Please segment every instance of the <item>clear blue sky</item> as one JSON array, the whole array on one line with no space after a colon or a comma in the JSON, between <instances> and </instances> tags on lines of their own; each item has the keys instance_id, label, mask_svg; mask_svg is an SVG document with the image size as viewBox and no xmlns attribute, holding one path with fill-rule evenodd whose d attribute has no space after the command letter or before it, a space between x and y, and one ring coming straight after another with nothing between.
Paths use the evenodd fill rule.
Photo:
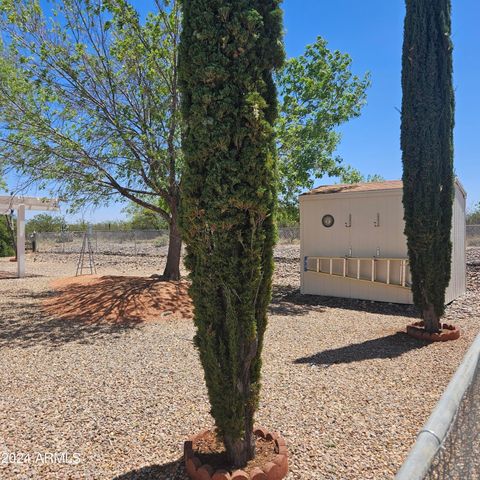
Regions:
<instances>
[{"instance_id":1,"label":"clear blue sky","mask_svg":"<svg viewBox=\"0 0 480 480\"><path fill-rule=\"evenodd\" d=\"M341 129L343 136L338 152L347 162L365 174L377 173L388 179L401 178L401 154L399 145L401 93L400 78L404 9L404 0L368 0L361 2L357 0L284 0L287 56L294 56L302 53L306 45L313 42L319 34L328 41L330 48L349 53L353 60L353 70L359 74L369 71L372 77L372 85L368 93L368 102L360 118L353 120ZM454 81L456 92L455 171L468 192L468 206L480 201L480 96L479 92L480 66L479 46L480 42L480 2L476 0L452 0L453 17L454 65ZM85 219L102 220L121 217L120 208L116 205L87 214ZM144 12L154 2L135 0L134 4Z\"/></svg>"},{"instance_id":2,"label":"clear blue sky","mask_svg":"<svg viewBox=\"0 0 480 480\"><path fill-rule=\"evenodd\" d=\"M365 173L377 173L388 179L401 178L401 153L399 145L401 95L400 79L402 38L403 34L404 2L400 0L368 0L361 2L353 0L338 0L334 2L314 0L285 0L286 46L288 55L298 55L307 43L312 42L316 35L322 35L329 43L330 48L348 52L353 60L353 68L358 74L370 70L372 77L372 86L368 93L368 103L360 117L351 121L341 129L343 136L338 152L346 161ZM480 43L480 2L476 0L452 0L452 27L454 46L454 83L456 91L455 171L468 192L468 205L480 201L480 95L479 91L480 57L478 50Z\"/></svg>"}]
</instances>

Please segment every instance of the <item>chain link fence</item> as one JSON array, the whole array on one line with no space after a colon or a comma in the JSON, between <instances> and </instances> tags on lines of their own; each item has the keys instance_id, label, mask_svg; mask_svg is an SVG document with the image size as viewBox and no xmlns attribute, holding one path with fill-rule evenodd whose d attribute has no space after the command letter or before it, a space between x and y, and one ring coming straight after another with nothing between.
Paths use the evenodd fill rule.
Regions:
<instances>
[{"instance_id":1,"label":"chain link fence","mask_svg":"<svg viewBox=\"0 0 480 480\"><path fill-rule=\"evenodd\" d=\"M286 244L300 243L300 230L299 226L292 226L290 227L280 227L278 230L279 239L279 243Z\"/></svg>"},{"instance_id":2,"label":"chain link fence","mask_svg":"<svg viewBox=\"0 0 480 480\"><path fill-rule=\"evenodd\" d=\"M168 246L168 230L136 230L132 231L93 231L91 238L95 253L118 255L154 255L159 248ZM74 231L55 233L36 233L36 251L46 253L80 253L84 232ZM296 226L279 228L279 243L285 244L300 243L300 228ZM480 247L480 225L466 225L466 236L467 246Z\"/></svg>"},{"instance_id":3,"label":"chain link fence","mask_svg":"<svg viewBox=\"0 0 480 480\"><path fill-rule=\"evenodd\" d=\"M169 241L169 230L133 230L131 231L92 231L90 238L94 253L109 255L147 256L164 255ZM35 247L37 253L55 253L72 254L81 252L83 238L86 232L80 231L67 231L63 232L44 232L35 234ZM281 227L279 231L279 243L294 243L299 241L299 227Z\"/></svg>"},{"instance_id":4,"label":"chain link fence","mask_svg":"<svg viewBox=\"0 0 480 480\"><path fill-rule=\"evenodd\" d=\"M480 363L479 361L471 384L465 393L454 421L444 442L433 461L425 480L480 480Z\"/></svg>"},{"instance_id":5,"label":"chain link fence","mask_svg":"<svg viewBox=\"0 0 480 480\"><path fill-rule=\"evenodd\" d=\"M466 228L466 232L467 246L473 246L480 247L480 225L467 225Z\"/></svg>"},{"instance_id":6,"label":"chain link fence","mask_svg":"<svg viewBox=\"0 0 480 480\"><path fill-rule=\"evenodd\" d=\"M158 254L168 246L169 233L168 230L137 230L135 231L93 231L90 236L91 245L95 253L109 255L153 255ZM65 232L51 232L37 233L35 237L36 251L40 253L62 253L67 254L80 253L85 232L73 231L67 231Z\"/></svg>"}]
</instances>

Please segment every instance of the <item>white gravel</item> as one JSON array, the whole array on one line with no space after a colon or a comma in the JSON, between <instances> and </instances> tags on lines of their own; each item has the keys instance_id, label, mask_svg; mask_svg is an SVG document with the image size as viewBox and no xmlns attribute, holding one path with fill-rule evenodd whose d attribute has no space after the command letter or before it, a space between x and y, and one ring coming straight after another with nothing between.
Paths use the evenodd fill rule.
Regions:
<instances>
[{"instance_id":1,"label":"white gravel","mask_svg":"<svg viewBox=\"0 0 480 480\"><path fill-rule=\"evenodd\" d=\"M38 304L49 291L48 283L52 278L74 274L76 255L40 255L28 258L27 271L41 276L18 280L0 280L0 479L87 479L148 480L186 479L180 462L182 442L188 435L212 425L198 357L192 343L194 331L191 321L179 320L129 327L61 322L42 313ZM263 391L257 422L281 431L289 445L291 466L288 480L392 479L479 328L480 266L469 265L469 293L449 307L447 318L462 327L463 335L459 341L426 346L401 334L414 312L411 307L316 297L302 297L298 292L298 246L279 246L276 251L277 267L274 298L264 352ZM148 257L97 256L98 271L102 274L155 274ZM0 269L14 271L15 265L1 260ZM468 258L480 260L480 249L471 249Z\"/></svg>"}]
</instances>

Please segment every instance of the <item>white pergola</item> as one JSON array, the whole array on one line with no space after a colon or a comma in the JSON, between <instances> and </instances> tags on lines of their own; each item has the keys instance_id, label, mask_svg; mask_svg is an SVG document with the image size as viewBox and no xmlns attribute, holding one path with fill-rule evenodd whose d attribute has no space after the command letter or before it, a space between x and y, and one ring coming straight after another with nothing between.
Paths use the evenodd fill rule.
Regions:
<instances>
[{"instance_id":1,"label":"white pergola","mask_svg":"<svg viewBox=\"0 0 480 480\"><path fill-rule=\"evenodd\" d=\"M57 199L52 199L32 197L16 196L0 196L0 214L9 214L13 211L17 211L17 276L21 278L25 277L25 210L42 211L59 211L59 203Z\"/></svg>"}]
</instances>

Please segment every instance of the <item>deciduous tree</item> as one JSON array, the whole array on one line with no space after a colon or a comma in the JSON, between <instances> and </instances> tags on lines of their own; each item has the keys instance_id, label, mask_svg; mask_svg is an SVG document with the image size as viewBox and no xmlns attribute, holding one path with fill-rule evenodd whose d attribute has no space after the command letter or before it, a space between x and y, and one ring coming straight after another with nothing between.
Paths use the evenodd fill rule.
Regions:
<instances>
[{"instance_id":1,"label":"deciduous tree","mask_svg":"<svg viewBox=\"0 0 480 480\"><path fill-rule=\"evenodd\" d=\"M338 127L349 120L359 116L366 101L366 92L370 84L370 74L360 77L352 73L350 55L329 50L325 39L318 37L314 43L307 46L304 54L287 60L276 76L280 97L280 115L276 126L279 157L280 185L280 200L282 205L289 206L296 205L298 195L304 188L312 188L315 180L325 176L338 177L345 183L354 183L362 180L360 172L349 166L335 152L341 139Z\"/></svg>"},{"instance_id":2,"label":"deciduous tree","mask_svg":"<svg viewBox=\"0 0 480 480\"><path fill-rule=\"evenodd\" d=\"M177 82L177 49L180 27L179 0L156 0L157 11L148 15L145 22L126 0L67 0L50 2L51 10L44 12L38 0L0 0L0 27L8 41L0 49L0 162L27 180L48 188L75 205L108 203L116 199L127 199L162 216L170 227L169 249L164 275L168 279L178 279L181 243L177 222L181 163L179 112L179 96Z\"/></svg>"}]
</instances>

